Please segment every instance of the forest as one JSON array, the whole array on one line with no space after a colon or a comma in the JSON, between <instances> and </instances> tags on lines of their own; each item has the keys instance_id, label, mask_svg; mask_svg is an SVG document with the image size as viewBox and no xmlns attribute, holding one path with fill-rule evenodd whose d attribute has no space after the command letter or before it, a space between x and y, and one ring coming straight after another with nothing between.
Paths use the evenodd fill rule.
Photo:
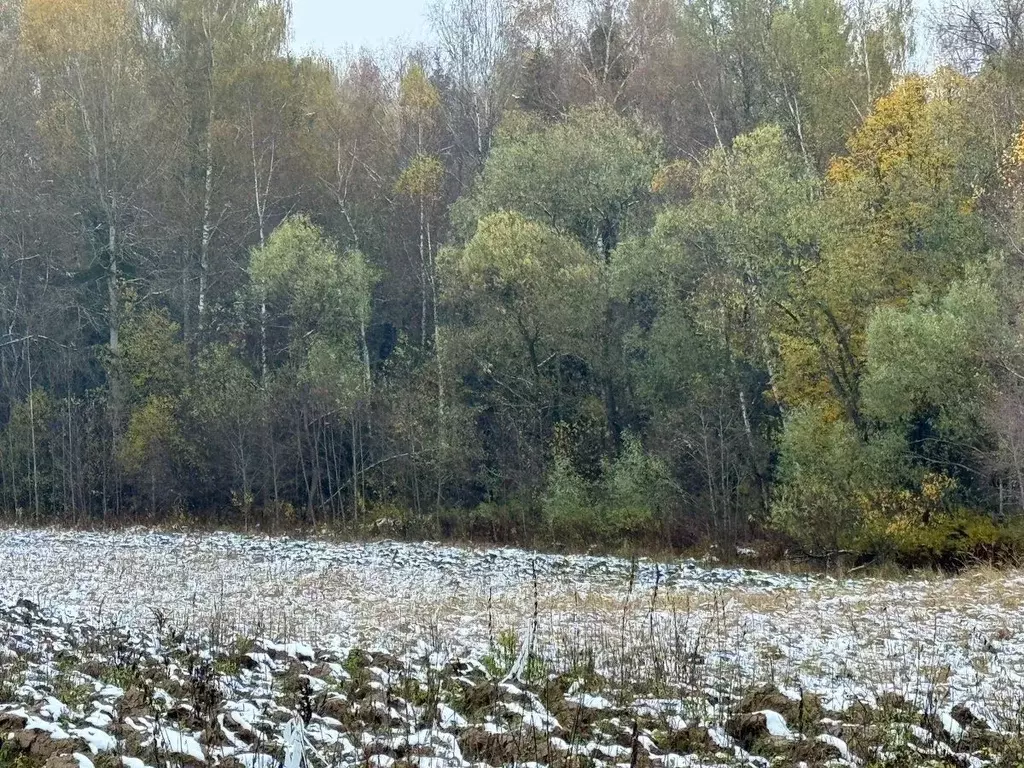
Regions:
<instances>
[{"instance_id":1,"label":"forest","mask_svg":"<svg viewBox=\"0 0 1024 768\"><path fill-rule=\"evenodd\" d=\"M520 542L567 548L671 547L772 538L812 558L847 552L914 562L1017 552L1024 506L1024 28L1020 1L957 0L930 13L896 0L436 0L428 43L326 57L290 49L288 0L17 0L0 10L0 511L25 524L176 520L280 529L290 526Z\"/></svg>"}]
</instances>

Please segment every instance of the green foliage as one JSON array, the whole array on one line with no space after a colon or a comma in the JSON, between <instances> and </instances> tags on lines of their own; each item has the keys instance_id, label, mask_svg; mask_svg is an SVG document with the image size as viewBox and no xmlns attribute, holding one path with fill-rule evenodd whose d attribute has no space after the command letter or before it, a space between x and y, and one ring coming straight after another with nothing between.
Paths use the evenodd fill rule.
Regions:
<instances>
[{"instance_id":1,"label":"green foliage","mask_svg":"<svg viewBox=\"0 0 1024 768\"><path fill-rule=\"evenodd\" d=\"M710 152L695 173L692 198L684 205L659 213L650 239L641 245L628 248L617 260L617 285L620 293L655 296L664 317L691 320L694 330L730 349L737 356L763 361L773 320L789 297L791 280L813 253L816 232L814 226L814 206L819 184L802 164L777 126L766 126L738 138L730 149L718 148Z\"/></svg>"},{"instance_id":2,"label":"green foliage","mask_svg":"<svg viewBox=\"0 0 1024 768\"><path fill-rule=\"evenodd\" d=\"M215 453L222 460L229 457L228 472L233 505L246 511L251 503L253 476L256 464L255 443L260 421L260 410L264 401L258 390L255 377L241 357L240 350L228 345L210 345L198 356L193 377L187 390L187 417L193 431L202 437L194 443L206 452ZM207 454L203 463L208 466L214 464Z\"/></svg>"},{"instance_id":3,"label":"green foliage","mask_svg":"<svg viewBox=\"0 0 1024 768\"><path fill-rule=\"evenodd\" d=\"M446 294L449 300L474 312L476 323L482 326L488 338L517 339L534 366L554 349L579 345L591 329L597 301L597 275L594 263L580 246L543 225L529 220L516 213L497 213L480 220L476 233L463 249L443 251L440 261Z\"/></svg>"},{"instance_id":4,"label":"green foliage","mask_svg":"<svg viewBox=\"0 0 1024 768\"><path fill-rule=\"evenodd\" d=\"M127 399L130 405L125 430L117 447L117 459L124 472L135 481L139 495L148 498L151 513L159 506L169 505L176 494L175 479L192 458L192 449L184 436L181 397L189 378L189 363L187 351L180 338L180 329L163 310L150 309L131 313L124 325L120 353L113 361L116 370L130 386Z\"/></svg>"},{"instance_id":5,"label":"green foliage","mask_svg":"<svg viewBox=\"0 0 1024 768\"><path fill-rule=\"evenodd\" d=\"M0 747L0 768L38 768L38 761L26 754L22 750L15 740L11 739L6 739Z\"/></svg>"},{"instance_id":6,"label":"green foliage","mask_svg":"<svg viewBox=\"0 0 1024 768\"><path fill-rule=\"evenodd\" d=\"M580 407L580 393L568 389L566 372L590 365L599 357L598 333L602 307L598 268L593 258L575 241L517 213L495 213L482 219L472 239L462 248L445 250L438 256L445 302L453 321L445 328L447 363L463 377L490 382L478 392L478 402L521 433L529 448L516 457L534 477L542 459L543 445L555 422ZM532 410L524 412L520 403L532 403ZM555 399L560 405L554 410L546 406Z\"/></svg>"},{"instance_id":7,"label":"green foliage","mask_svg":"<svg viewBox=\"0 0 1024 768\"><path fill-rule=\"evenodd\" d=\"M0 248L0 508L75 519L133 513L223 516L260 525L402 533L613 547L695 544L698 537L743 537L768 522L809 552L851 549L913 563L1005 548L1009 534L981 522L1024 513L1024 277L1015 263L1024 226L1024 143L1018 94L1023 57L994 30L1013 27L995 10L959 41L994 41L969 68L914 74L907 0L843 5L839 0L701 0L692 3L612 4L587 19L588 35L541 4L491 25L460 18L460 32L393 61L368 53L341 63L289 51L285 0L28 0L0 10L0 158Z\"/></svg>"},{"instance_id":8,"label":"green foliage","mask_svg":"<svg viewBox=\"0 0 1024 768\"><path fill-rule=\"evenodd\" d=\"M518 121L503 131L470 195L458 202L453 215L466 237L471 236L477 222L491 212L512 210L555 229L558 233L573 236L588 248L599 247L607 254L617 245L620 231L626 231L639 206L646 200L658 161L658 141L645 130L602 105L571 111L564 121L535 130L527 121Z\"/></svg>"},{"instance_id":9,"label":"green foliage","mask_svg":"<svg viewBox=\"0 0 1024 768\"><path fill-rule=\"evenodd\" d=\"M866 107L872 97L865 69L851 65L857 57L852 26L846 17L843 5L835 0L799 0L781 8L773 18L769 35L770 44L776 55L775 66L771 68L773 86L784 94L785 112L777 118L787 126L799 145L815 159L819 167L824 166L832 156L840 152L847 137L860 118L857 109ZM882 92L892 75L892 65L887 62L873 74L877 81L870 85Z\"/></svg>"},{"instance_id":10,"label":"green foliage","mask_svg":"<svg viewBox=\"0 0 1024 768\"><path fill-rule=\"evenodd\" d=\"M354 346L346 348L335 345L322 338L315 338L310 344L306 358L299 373L299 381L311 387L318 397L343 410L351 409L360 395L364 393L365 378L362 363Z\"/></svg>"},{"instance_id":11,"label":"green foliage","mask_svg":"<svg viewBox=\"0 0 1024 768\"><path fill-rule=\"evenodd\" d=\"M557 451L549 474L542 504L545 516L555 540L583 541L589 532L597 533L590 525L599 514L592 501L592 490L587 482L576 472L568 458Z\"/></svg>"},{"instance_id":12,"label":"green foliage","mask_svg":"<svg viewBox=\"0 0 1024 768\"><path fill-rule=\"evenodd\" d=\"M965 265L983 260L985 243L977 206L978 185L991 147L975 135L969 117L971 94L963 79L944 71L929 78L909 77L876 102L870 114L848 141L848 153L833 160L826 176L825 197L816 214L821 242L791 290L792 297L777 327L781 360L776 382L781 398L790 405L816 403L864 427L860 391L865 355L865 333L873 312L880 307L904 307L917 292L939 293L962 273Z\"/></svg>"},{"instance_id":13,"label":"green foliage","mask_svg":"<svg viewBox=\"0 0 1024 768\"><path fill-rule=\"evenodd\" d=\"M293 324L293 342L305 338L310 330L321 331L336 337L353 333L369 316L371 290L376 278L362 254L357 251L339 252L339 247L306 217L296 216L286 220L272 232L265 246L253 251L250 264L250 273L257 288L279 311L287 313Z\"/></svg>"},{"instance_id":14,"label":"green foliage","mask_svg":"<svg viewBox=\"0 0 1024 768\"><path fill-rule=\"evenodd\" d=\"M440 95L435 87L429 80L426 72L421 64L413 63L401 78L399 102L402 107L409 112L414 121L420 121L428 119L440 106Z\"/></svg>"},{"instance_id":15,"label":"green foliage","mask_svg":"<svg viewBox=\"0 0 1024 768\"><path fill-rule=\"evenodd\" d=\"M153 395L145 399L132 413L120 453L121 460L126 470L133 473L138 473L160 462L171 461L180 457L185 445L181 432L173 400L165 396Z\"/></svg>"},{"instance_id":16,"label":"green foliage","mask_svg":"<svg viewBox=\"0 0 1024 768\"><path fill-rule=\"evenodd\" d=\"M772 507L772 523L806 547L837 549L858 531L860 520L855 495L860 489L861 446L850 425L842 421L827 422L820 410L805 408L792 413L787 420L781 441L780 482Z\"/></svg>"},{"instance_id":17,"label":"green foliage","mask_svg":"<svg viewBox=\"0 0 1024 768\"><path fill-rule=\"evenodd\" d=\"M481 662L493 677L502 678L509 672L515 662L519 652L520 640L518 633L510 629L500 630L497 639L491 644L492 652L482 657Z\"/></svg>"},{"instance_id":18,"label":"green foliage","mask_svg":"<svg viewBox=\"0 0 1024 768\"><path fill-rule=\"evenodd\" d=\"M682 7L679 45L692 55L694 51L704 52L718 77L701 84L704 103L717 98L719 112L715 127L720 137L726 126L734 135L745 133L760 124L776 122L785 126L792 139L799 144L808 162L827 163L875 99L886 92L903 69L914 42L909 30L911 6L898 0L870 6L846 6L833 0L800 0L783 4L734 0L707 0Z\"/></svg>"},{"instance_id":19,"label":"green foliage","mask_svg":"<svg viewBox=\"0 0 1024 768\"><path fill-rule=\"evenodd\" d=\"M914 567L934 565L956 568L981 560L1002 559L1019 548L1013 531L996 526L990 517L956 505L957 482L946 474L914 468L912 453L903 439L894 431L876 433L868 442L861 440L844 420L829 421L818 411L806 407L790 415L782 441L781 477L773 509L773 523L814 554L850 550L879 561Z\"/></svg>"},{"instance_id":20,"label":"green foliage","mask_svg":"<svg viewBox=\"0 0 1024 768\"><path fill-rule=\"evenodd\" d=\"M131 315L122 330L120 358L116 363L137 395L143 397L147 395L178 396L186 379L188 363L187 351L180 338L180 328L163 309L149 309Z\"/></svg>"},{"instance_id":21,"label":"green foliage","mask_svg":"<svg viewBox=\"0 0 1024 768\"><path fill-rule=\"evenodd\" d=\"M91 701L94 691L91 685L83 683L72 673L63 672L53 678L53 693L59 700L70 708L80 710L85 708Z\"/></svg>"},{"instance_id":22,"label":"green foliage","mask_svg":"<svg viewBox=\"0 0 1024 768\"><path fill-rule=\"evenodd\" d=\"M910 568L937 566L956 569L978 563L1004 561L1007 556L1019 551L1020 542L1011 531L998 527L989 516L962 509L935 512L929 515L922 514L921 506L927 509L930 505L908 498L901 503L899 511L889 508L871 511L867 516L861 533L857 540L858 550L882 560Z\"/></svg>"},{"instance_id":23,"label":"green foliage","mask_svg":"<svg viewBox=\"0 0 1024 768\"><path fill-rule=\"evenodd\" d=\"M342 253L338 245L306 217L296 216L285 220L272 232L265 245L251 253L250 271L261 305L261 340L263 351L274 364L274 385L283 402L288 402L301 387L309 392L317 414L339 413L346 417L367 393L369 372L367 365L366 328L370 320L371 296L377 276L360 251L352 250ZM288 329L285 334L268 333L267 318L262 316L265 307L272 327Z\"/></svg>"},{"instance_id":24,"label":"green foliage","mask_svg":"<svg viewBox=\"0 0 1024 768\"><path fill-rule=\"evenodd\" d=\"M568 456L561 450L556 450L542 503L553 540L616 547L653 540L670 504L670 482L664 466L656 459L646 454L638 439L627 435L619 456L605 465L601 478L595 482L586 480L577 472Z\"/></svg>"},{"instance_id":25,"label":"green foliage","mask_svg":"<svg viewBox=\"0 0 1024 768\"><path fill-rule=\"evenodd\" d=\"M59 503L59 489L54 486L55 481L52 457L52 449L55 437L51 430L56 406L46 392L36 388L24 400L13 403L8 420L0 436L0 459L9 487L9 512L35 510L37 501L40 511L49 511Z\"/></svg>"},{"instance_id":26,"label":"green foliage","mask_svg":"<svg viewBox=\"0 0 1024 768\"><path fill-rule=\"evenodd\" d=\"M485 655L481 658L481 662L491 676L500 679L505 677L513 667L518 658L521 651L522 640L517 632L511 629L505 629L500 631L496 640L491 643L491 653ZM525 666L521 675L523 682L530 684L544 679L548 673L543 658L529 649Z\"/></svg>"},{"instance_id":27,"label":"green foliage","mask_svg":"<svg viewBox=\"0 0 1024 768\"><path fill-rule=\"evenodd\" d=\"M667 471L662 463L645 452L639 439L633 435L625 435L619 456L607 466L604 474L603 495L616 536L623 540L642 538L653 530L660 516L665 512L669 502L670 485Z\"/></svg>"},{"instance_id":28,"label":"green foliage","mask_svg":"<svg viewBox=\"0 0 1024 768\"><path fill-rule=\"evenodd\" d=\"M777 328L788 309L794 284L815 256L817 234L814 213L820 185L777 126L765 126L737 139L731 148L717 147L692 172L690 199L659 214L649 239L626 244L616 256L616 293L634 305L633 327L624 341L633 363L633 393L651 415L650 434L669 466L687 468L674 476L686 478L684 489L694 507L711 509L716 528L744 525L749 517L761 514L766 501L766 479L771 425L750 414L769 416L770 410L762 404L764 381L758 371L777 369Z\"/></svg>"},{"instance_id":29,"label":"green foliage","mask_svg":"<svg viewBox=\"0 0 1024 768\"><path fill-rule=\"evenodd\" d=\"M906 475L903 442L894 434L880 434L869 442L863 441L848 421L830 418L821 407L805 406L788 414L780 443L779 481L772 507L772 523L806 548L816 551L833 551L853 546L862 524L863 507L859 500L877 487L887 487Z\"/></svg>"},{"instance_id":30,"label":"green foliage","mask_svg":"<svg viewBox=\"0 0 1024 768\"><path fill-rule=\"evenodd\" d=\"M420 199L430 199L435 198L440 195L444 168L437 158L418 153L409 163L403 171L395 185L396 191L401 194Z\"/></svg>"},{"instance_id":31,"label":"green foliage","mask_svg":"<svg viewBox=\"0 0 1024 768\"><path fill-rule=\"evenodd\" d=\"M960 433L969 428L967 421L976 421L981 398L993 381L985 362L996 354L1001 343L1001 310L994 286L989 278L979 271L968 280L953 283L948 293L933 305L922 295L915 304L902 311L892 308L882 308L876 311L869 324L866 337L867 355L863 392L865 412L878 420L892 422L908 419L929 408L937 408L949 427L961 426Z\"/></svg>"},{"instance_id":32,"label":"green foliage","mask_svg":"<svg viewBox=\"0 0 1024 768\"><path fill-rule=\"evenodd\" d=\"M255 408L256 381L252 373L240 357L240 351L228 345L211 345L198 357L193 385L188 398L192 416L197 423L212 424L219 419L230 423L238 419L247 419Z\"/></svg>"}]
</instances>

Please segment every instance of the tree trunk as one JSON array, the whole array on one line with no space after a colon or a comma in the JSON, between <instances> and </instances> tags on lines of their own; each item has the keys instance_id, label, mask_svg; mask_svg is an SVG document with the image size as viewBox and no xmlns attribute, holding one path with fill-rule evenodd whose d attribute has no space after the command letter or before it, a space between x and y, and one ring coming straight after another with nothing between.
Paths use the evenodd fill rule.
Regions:
<instances>
[{"instance_id":1,"label":"tree trunk","mask_svg":"<svg viewBox=\"0 0 1024 768\"><path fill-rule=\"evenodd\" d=\"M211 103L208 116L207 132L205 146L205 171L199 266L199 283L197 307L198 318L196 323L201 332L205 326L205 317L207 302L207 287L209 264L209 253L213 230L211 215L213 180L212 127L215 115L212 99L212 86L211 89Z\"/></svg>"},{"instance_id":2,"label":"tree trunk","mask_svg":"<svg viewBox=\"0 0 1024 768\"><path fill-rule=\"evenodd\" d=\"M119 332L120 314L118 281L119 277L119 268L117 246L117 235L116 226L112 220L109 223L108 246L108 267L107 271L108 303L109 349L112 355L116 356L119 351Z\"/></svg>"},{"instance_id":3,"label":"tree trunk","mask_svg":"<svg viewBox=\"0 0 1024 768\"><path fill-rule=\"evenodd\" d=\"M32 474L35 523L38 524L40 517L39 484L38 475L37 448L34 411L34 396L32 376L31 347L31 341L29 337L26 341L26 359L28 371L28 393L31 451Z\"/></svg>"}]
</instances>

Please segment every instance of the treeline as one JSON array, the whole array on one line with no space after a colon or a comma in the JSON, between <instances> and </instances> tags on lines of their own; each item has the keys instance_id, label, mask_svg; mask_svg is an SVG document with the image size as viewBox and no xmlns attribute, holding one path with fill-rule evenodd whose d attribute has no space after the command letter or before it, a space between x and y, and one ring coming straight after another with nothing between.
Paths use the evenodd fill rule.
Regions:
<instances>
[{"instance_id":1,"label":"treeline","mask_svg":"<svg viewBox=\"0 0 1024 768\"><path fill-rule=\"evenodd\" d=\"M331 59L290 53L286 0L24 0L3 5L0 27L0 509L25 521L182 516L263 525L383 525L421 532L580 545L630 542L682 546L708 536L732 541L776 529L810 555L849 550L922 559L1004 547L1006 523L1024 511L1024 271L1020 245L1024 236L1024 40L1013 4L948 6L928 32L946 66L914 75L911 8L902 0L842 4L836 0L438 0L431 46Z\"/></svg>"}]
</instances>

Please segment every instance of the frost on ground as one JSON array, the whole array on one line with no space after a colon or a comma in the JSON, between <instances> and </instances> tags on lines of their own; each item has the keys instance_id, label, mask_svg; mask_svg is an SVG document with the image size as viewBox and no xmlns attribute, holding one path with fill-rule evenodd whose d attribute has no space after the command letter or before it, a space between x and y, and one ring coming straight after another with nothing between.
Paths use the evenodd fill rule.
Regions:
<instances>
[{"instance_id":1,"label":"frost on ground","mask_svg":"<svg viewBox=\"0 0 1024 768\"><path fill-rule=\"evenodd\" d=\"M342 544L228 535L176 535L137 531L112 534L4 531L0 541L0 766L66 768L224 765L249 768L322 768L338 765L384 768L451 768L528 764L572 768L735 765L1017 765L1024 714L1024 576L1019 573L976 573L957 578L892 582L784 576L684 562L665 564L600 557L536 555L508 549L476 551L425 544Z\"/></svg>"}]
</instances>

